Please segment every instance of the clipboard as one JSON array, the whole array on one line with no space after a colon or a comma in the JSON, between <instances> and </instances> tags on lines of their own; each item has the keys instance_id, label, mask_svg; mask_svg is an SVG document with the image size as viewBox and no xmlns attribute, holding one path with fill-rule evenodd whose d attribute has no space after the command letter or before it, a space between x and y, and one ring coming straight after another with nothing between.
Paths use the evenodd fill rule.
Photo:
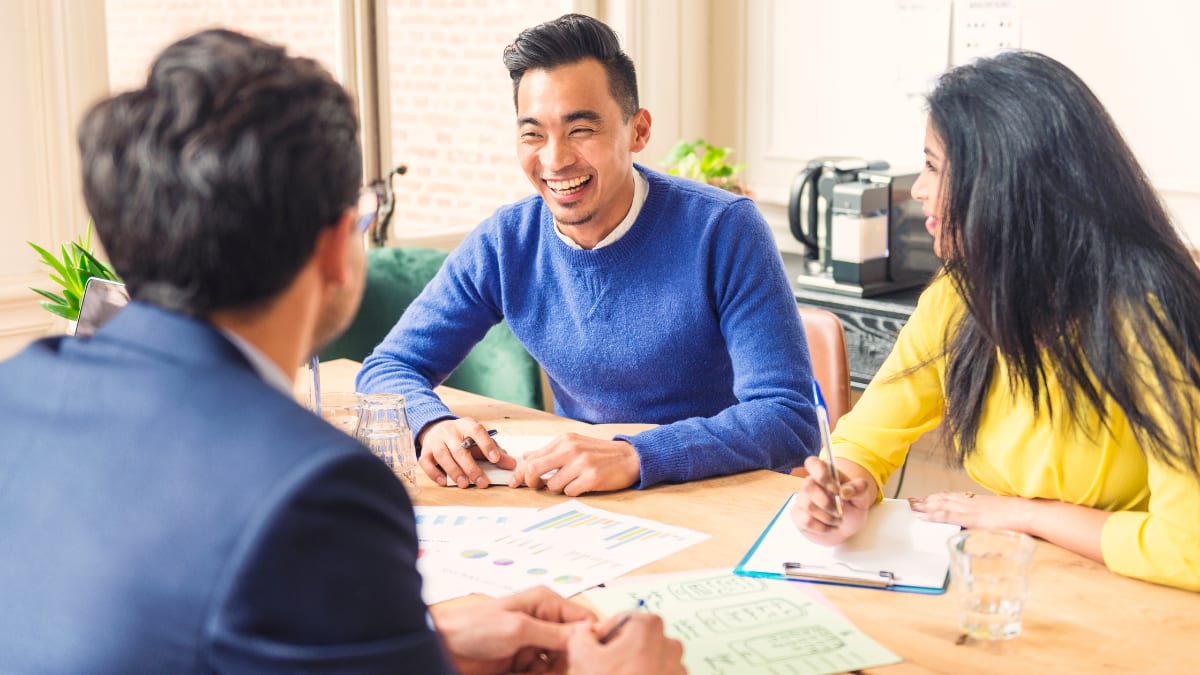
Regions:
<instances>
[{"instance_id":1,"label":"clipboard","mask_svg":"<svg viewBox=\"0 0 1200 675\"><path fill-rule=\"evenodd\" d=\"M788 514L795 499L792 495L734 569L735 573L744 576L862 587L923 594L943 594L949 579L950 558L946 540L961 529L958 525L921 521L905 500L886 499L872 508L863 529L848 541L833 547L821 546L806 539L793 524Z\"/></svg>"}]
</instances>

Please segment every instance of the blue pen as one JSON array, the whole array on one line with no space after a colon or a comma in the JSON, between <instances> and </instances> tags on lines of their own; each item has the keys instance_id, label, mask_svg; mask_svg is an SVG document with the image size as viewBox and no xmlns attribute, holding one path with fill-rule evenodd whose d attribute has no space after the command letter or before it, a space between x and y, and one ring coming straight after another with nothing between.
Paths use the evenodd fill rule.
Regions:
<instances>
[{"instance_id":1,"label":"blue pen","mask_svg":"<svg viewBox=\"0 0 1200 675\"><path fill-rule=\"evenodd\" d=\"M469 449L478 445L474 438L468 436L465 437L460 446L463 449ZM495 436L499 431L495 429L491 429L486 432L490 436Z\"/></svg>"},{"instance_id":2,"label":"blue pen","mask_svg":"<svg viewBox=\"0 0 1200 675\"><path fill-rule=\"evenodd\" d=\"M812 383L814 400L821 438L822 449L828 453L828 462L835 487L834 500L838 516L843 516L843 505L840 493L841 483L836 467L832 446L829 421L827 408L820 390L817 380L813 378Z\"/></svg>"},{"instance_id":3,"label":"blue pen","mask_svg":"<svg viewBox=\"0 0 1200 675\"><path fill-rule=\"evenodd\" d=\"M598 639L600 644L605 644L612 640L621 628L632 619L634 613L645 607L645 599L639 599L636 605L631 609L624 612L615 624Z\"/></svg>"}]
</instances>

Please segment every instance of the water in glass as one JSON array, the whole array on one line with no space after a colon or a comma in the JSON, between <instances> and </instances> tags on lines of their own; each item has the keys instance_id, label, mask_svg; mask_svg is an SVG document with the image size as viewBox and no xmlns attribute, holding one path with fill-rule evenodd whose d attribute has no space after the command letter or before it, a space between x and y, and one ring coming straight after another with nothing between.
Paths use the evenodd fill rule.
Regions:
<instances>
[{"instance_id":1,"label":"water in glass","mask_svg":"<svg viewBox=\"0 0 1200 675\"><path fill-rule=\"evenodd\" d=\"M419 492L416 475L417 463L413 434L408 422L403 395L395 394L362 394L360 398L360 411L356 438L382 460L404 483L413 496Z\"/></svg>"}]
</instances>

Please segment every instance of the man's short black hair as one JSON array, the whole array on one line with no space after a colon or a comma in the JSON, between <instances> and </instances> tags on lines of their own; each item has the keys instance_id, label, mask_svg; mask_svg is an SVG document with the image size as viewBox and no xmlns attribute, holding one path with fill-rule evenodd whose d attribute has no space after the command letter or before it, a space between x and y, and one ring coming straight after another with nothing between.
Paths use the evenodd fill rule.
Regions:
<instances>
[{"instance_id":1,"label":"man's short black hair","mask_svg":"<svg viewBox=\"0 0 1200 675\"><path fill-rule=\"evenodd\" d=\"M135 299L201 317L215 310L248 308L266 303L288 286L313 251L321 229L336 223L344 210L355 205L362 174L357 122L351 99L327 71L311 59L289 56L284 48L228 30L206 30L168 46L154 61L145 86L100 102L87 114L79 130L85 199L107 253Z\"/></svg>"},{"instance_id":2,"label":"man's short black hair","mask_svg":"<svg viewBox=\"0 0 1200 675\"><path fill-rule=\"evenodd\" d=\"M568 14L556 19L522 31L513 42L505 48L503 59L513 82L514 105L522 77L529 69L550 69L563 65L573 64L589 58L597 60L605 68L611 95L621 108L625 122L639 110L636 75L632 60L622 51L616 33L605 24L591 17L578 14Z\"/></svg>"}]
</instances>

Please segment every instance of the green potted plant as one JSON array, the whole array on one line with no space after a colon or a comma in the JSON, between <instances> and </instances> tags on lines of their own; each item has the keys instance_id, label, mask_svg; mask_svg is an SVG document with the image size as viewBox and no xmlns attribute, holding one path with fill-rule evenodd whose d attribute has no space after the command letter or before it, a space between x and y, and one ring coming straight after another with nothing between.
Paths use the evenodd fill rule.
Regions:
<instances>
[{"instance_id":1,"label":"green potted plant","mask_svg":"<svg viewBox=\"0 0 1200 675\"><path fill-rule=\"evenodd\" d=\"M729 164L725 159L734 152L731 148L713 146L701 138L692 141L680 140L661 161L669 174L685 177L704 182L737 194L753 196L751 192L742 182L738 175L745 167L745 163Z\"/></svg>"},{"instance_id":2,"label":"green potted plant","mask_svg":"<svg viewBox=\"0 0 1200 675\"><path fill-rule=\"evenodd\" d=\"M121 281L111 266L95 257L91 242L91 222L84 236L61 247L61 255L57 257L46 249L32 242L26 242L39 254L42 262L51 268L50 279L59 286L58 292L35 288L30 288L45 299L38 303L51 313L71 321L77 320L84 288L90 278L94 277L114 281Z\"/></svg>"}]
</instances>

